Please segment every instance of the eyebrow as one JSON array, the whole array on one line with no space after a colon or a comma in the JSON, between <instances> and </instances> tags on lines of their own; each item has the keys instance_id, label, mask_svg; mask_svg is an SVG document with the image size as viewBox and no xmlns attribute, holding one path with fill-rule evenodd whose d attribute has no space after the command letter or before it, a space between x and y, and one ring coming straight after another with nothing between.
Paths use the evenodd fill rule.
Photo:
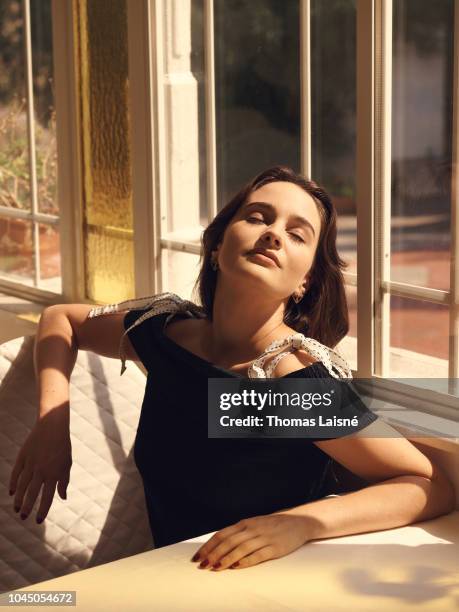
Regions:
<instances>
[{"instance_id":1,"label":"eyebrow","mask_svg":"<svg viewBox=\"0 0 459 612\"><path fill-rule=\"evenodd\" d=\"M292 215L291 218L296 222L307 227L312 233L315 238L315 231L311 223L305 218L299 215ZM267 208L271 211L275 212L275 207L271 203L259 201L255 202L251 202L246 205L245 208L249 208L251 206L255 206L257 205L262 207Z\"/></svg>"}]
</instances>

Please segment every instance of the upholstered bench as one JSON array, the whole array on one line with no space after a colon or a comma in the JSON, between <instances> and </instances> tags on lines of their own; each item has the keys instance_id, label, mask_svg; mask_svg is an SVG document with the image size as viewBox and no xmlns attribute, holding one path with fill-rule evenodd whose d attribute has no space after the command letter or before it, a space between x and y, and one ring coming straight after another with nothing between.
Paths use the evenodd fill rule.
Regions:
<instances>
[{"instance_id":1,"label":"upholstered bench","mask_svg":"<svg viewBox=\"0 0 459 612\"><path fill-rule=\"evenodd\" d=\"M18 453L36 420L38 398L33 365L34 336L25 336L0 344L0 536L0 592L15 589L150 550L154 547L148 521L142 482L133 459L133 447L145 385L145 374L133 362L121 378L119 361L80 350L72 375L70 387L70 420L73 461L66 502L56 492L48 516L41 525L35 521L39 498L31 514L23 521L13 508L13 499L8 492L9 479Z\"/></svg>"}]
</instances>

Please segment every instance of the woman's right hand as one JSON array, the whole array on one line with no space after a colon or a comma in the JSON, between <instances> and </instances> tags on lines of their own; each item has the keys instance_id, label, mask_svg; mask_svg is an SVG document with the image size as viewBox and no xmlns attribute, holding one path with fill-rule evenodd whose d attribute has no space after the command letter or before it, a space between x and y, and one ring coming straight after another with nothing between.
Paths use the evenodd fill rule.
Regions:
<instances>
[{"instance_id":1,"label":"woman's right hand","mask_svg":"<svg viewBox=\"0 0 459 612\"><path fill-rule=\"evenodd\" d=\"M26 518L32 510L41 488L43 487L40 504L37 513L37 522L41 523L47 515L52 503L57 484L57 489L61 498L66 500L66 491L69 481L72 462L72 453L69 426L69 421L56 411L54 414L50 413L37 421L20 450L10 477L10 495L15 494L14 501L14 508L16 512L21 512L21 518Z\"/></svg>"}]
</instances>

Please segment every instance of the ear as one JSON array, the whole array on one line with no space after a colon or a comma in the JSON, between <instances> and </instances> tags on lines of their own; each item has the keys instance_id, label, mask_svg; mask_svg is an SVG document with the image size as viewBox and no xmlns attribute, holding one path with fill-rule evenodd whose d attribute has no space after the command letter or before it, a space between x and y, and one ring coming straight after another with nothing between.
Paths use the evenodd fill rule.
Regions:
<instances>
[{"instance_id":1,"label":"ear","mask_svg":"<svg viewBox=\"0 0 459 612\"><path fill-rule=\"evenodd\" d=\"M305 276L300 285L298 288L298 292L301 293L306 291L308 287L309 283L309 271Z\"/></svg>"},{"instance_id":2,"label":"ear","mask_svg":"<svg viewBox=\"0 0 459 612\"><path fill-rule=\"evenodd\" d=\"M219 252L221 243L219 243L216 248L211 250L210 258L211 262L216 262L218 259Z\"/></svg>"}]
</instances>

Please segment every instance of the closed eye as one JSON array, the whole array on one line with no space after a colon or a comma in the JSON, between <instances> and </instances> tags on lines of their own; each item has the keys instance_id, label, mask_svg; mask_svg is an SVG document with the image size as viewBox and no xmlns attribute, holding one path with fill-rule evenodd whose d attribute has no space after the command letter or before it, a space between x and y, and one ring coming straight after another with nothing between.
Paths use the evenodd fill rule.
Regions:
<instances>
[{"instance_id":1,"label":"closed eye","mask_svg":"<svg viewBox=\"0 0 459 612\"><path fill-rule=\"evenodd\" d=\"M290 236L294 239L295 242L305 243L305 240L299 235L292 232L289 232ZM263 223L265 222L261 219L252 216L247 218L247 221L251 223L254 222L258 222Z\"/></svg>"},{"instance_id":2,"label":"closed eye","mask_svg":"<svg viewBox=\"0 0 459 612\"><path fill-rule=\"evenodd\" d=\"M249 217L248 216L247 221L252 221L264 223L265 222L261 219L254 217Z\"/></svg>"}]
</instances>

